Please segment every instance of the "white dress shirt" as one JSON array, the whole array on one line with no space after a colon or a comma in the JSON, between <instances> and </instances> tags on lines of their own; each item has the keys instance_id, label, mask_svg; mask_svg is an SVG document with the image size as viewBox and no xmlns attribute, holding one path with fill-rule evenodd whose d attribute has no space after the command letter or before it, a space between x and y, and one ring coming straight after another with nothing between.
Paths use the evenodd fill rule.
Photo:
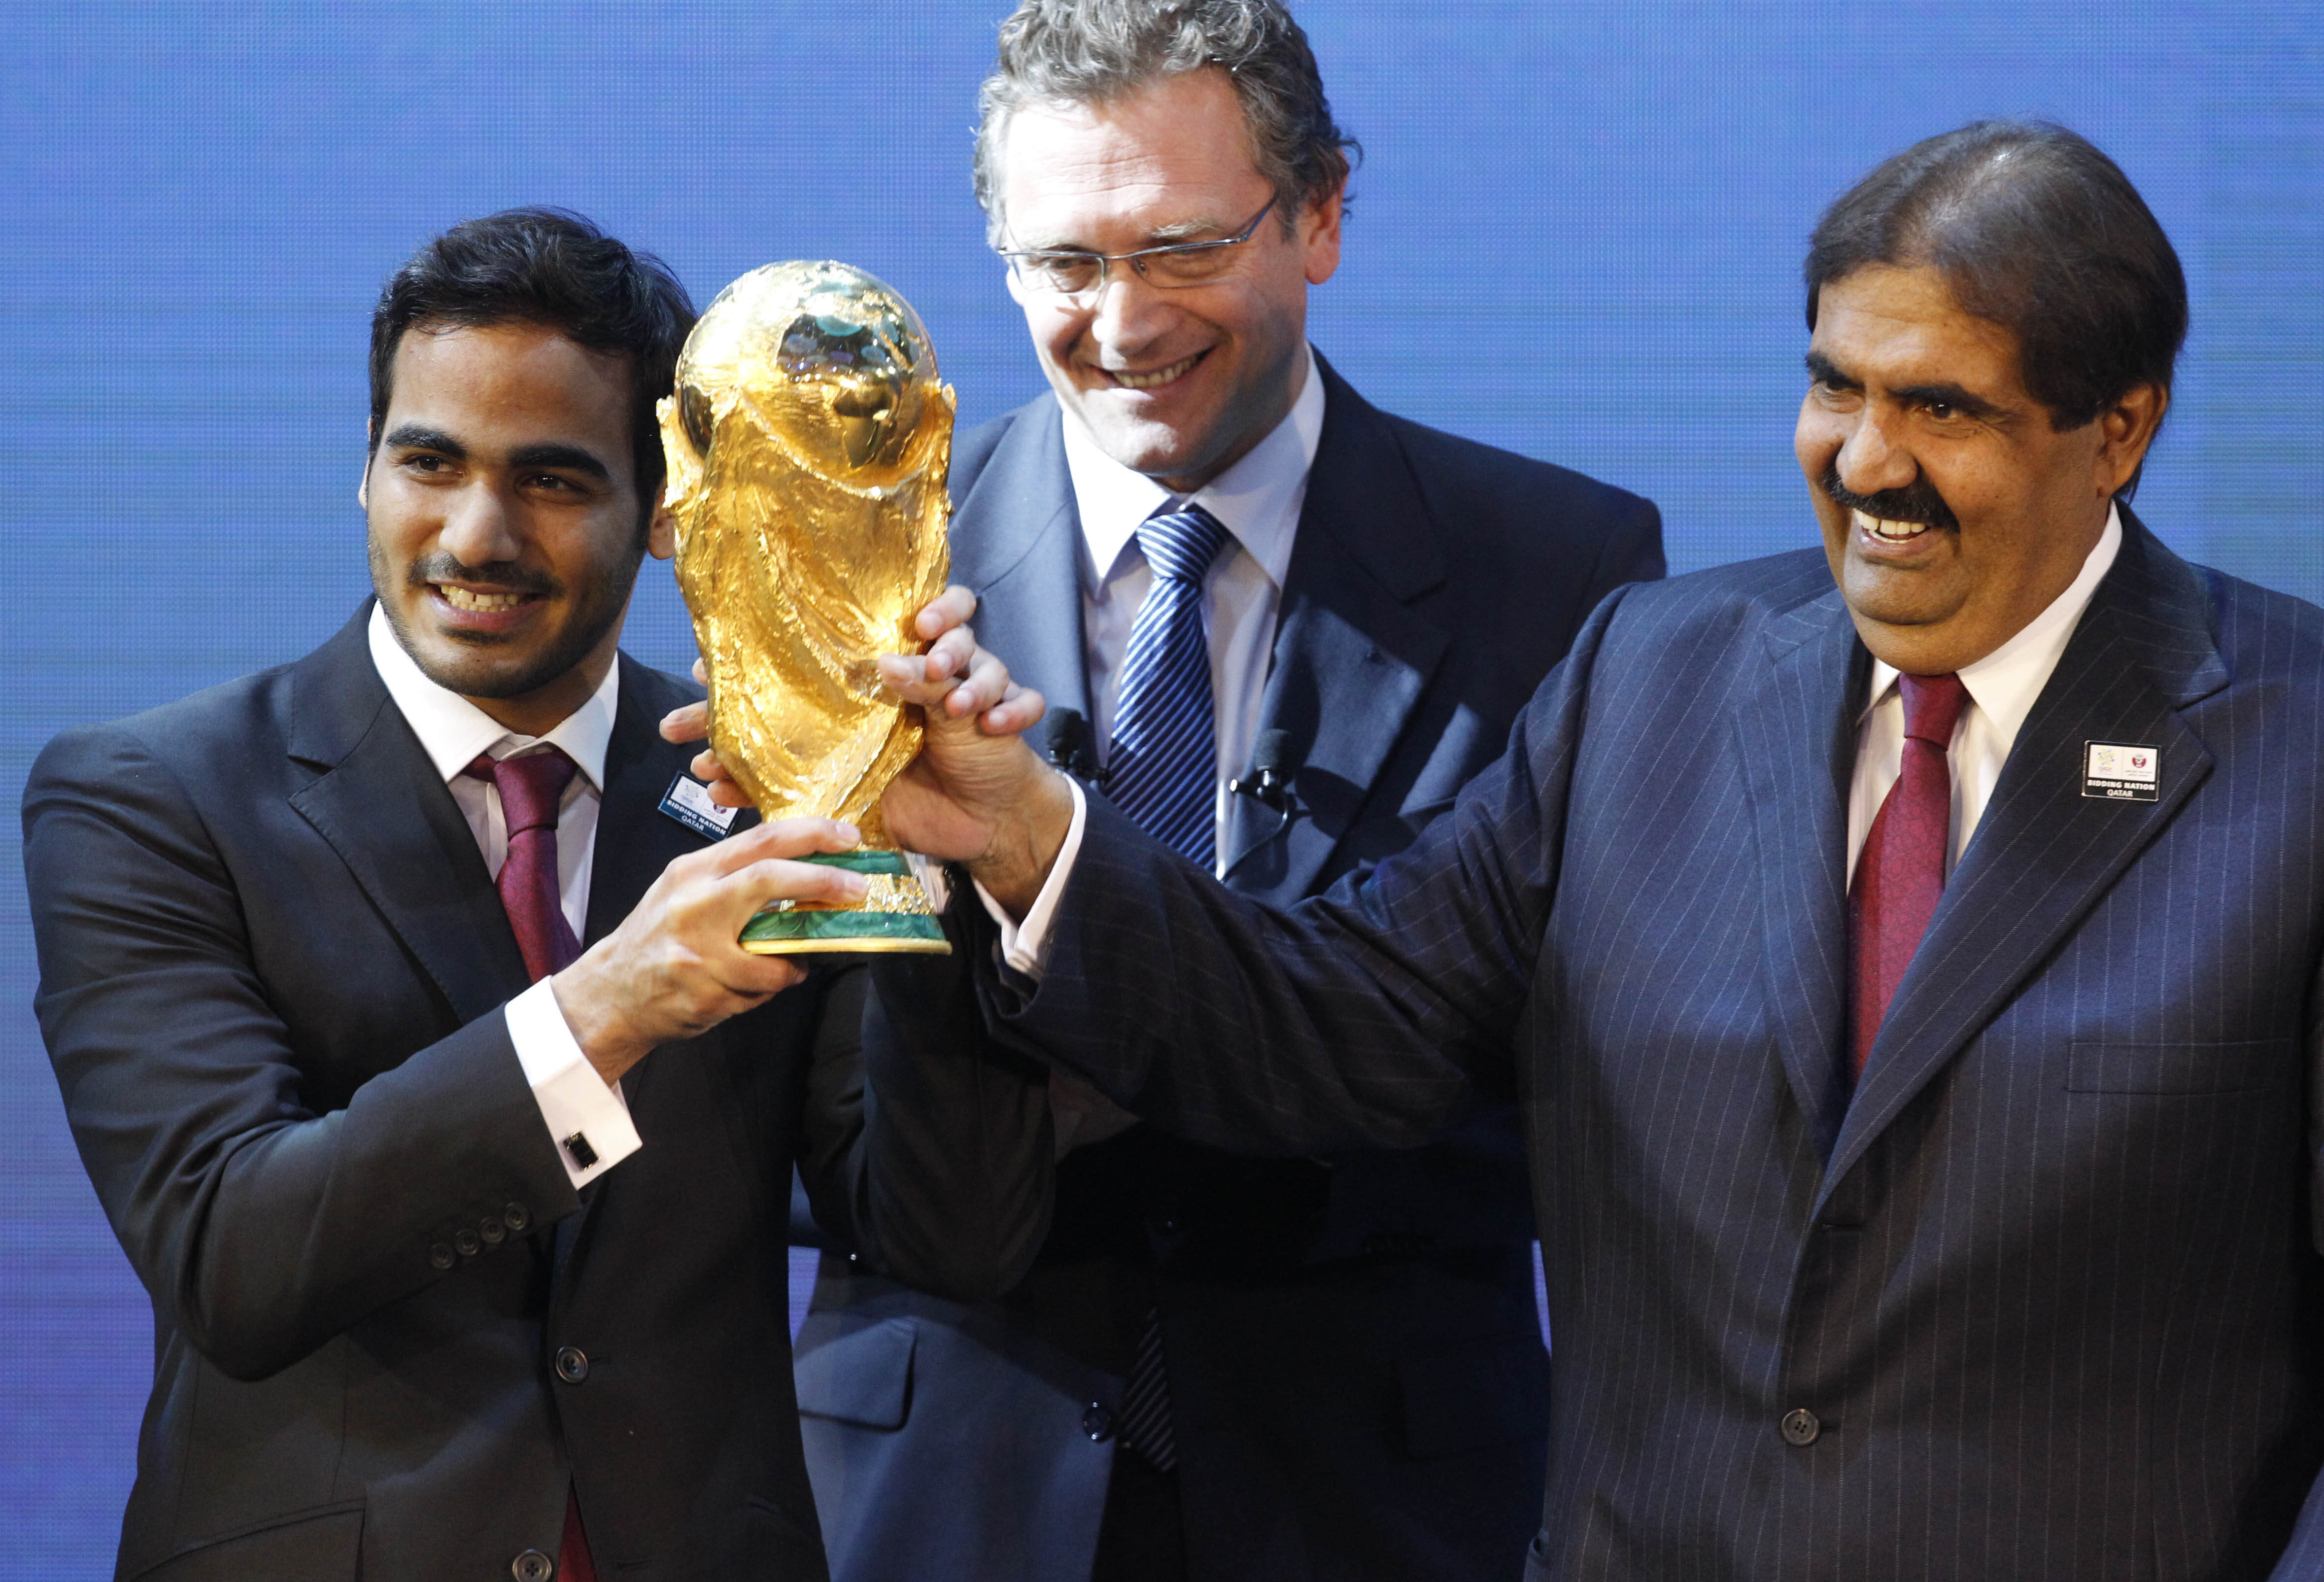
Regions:
<instances>
[{"instance_id":1,"label":"white dress shirt","mask_svg":"<svg viewBox=\"0 0 2324 1582\"><path fill-rule=\"evenodd\" d=\"M1135 535L1139 525L1159 509L1200 505L1222 523L1232 538L1206 572L1202 609L1211 664L1217 760L1215 810L1219 868L1223 871L1231 795L1225 783L1246 769L1259 726L1283 586L1323 420L1325 402L1322 377L1309 347L1303 385L1289 412L1249 454L1192 495L1181 495L1105 455L1085 426L1069 412L1063 421L1065 456L1086 550L1081 571L1084 641L1093 734L1102 753L1109 750L1120 681L1132 625L1154 578Z\"/></svg>"},{"instance_id":2,"label":"white dress shirt","mask_svg":"<svg viewBox=\"0 0 2324 1582\"><path fill-rule=\"evenodd\" d=\"M2095 590L2116 559L2122 538L2118 513L2111 509L2105 528L2073 582L2038 615L1995 652L1957 672L1970 699L1958 722L1948 754L1953 787L1951 835L1947 850L1948 874L1964 852L1985 810L2023 724L2052 675ZM1849 881L1876 814L1900 773L1904 719L1896 669L1875 660L1858 728L1858 753L1850 787L1847 853Z\"/></svg>"},{"instance_id":3,"label":"white dress shirt","mask_svg":"<svg viewBox=\"0 0 2324 1582\"><path fill-rule=\"evenodd\" d=\"M1212 679L1216 758L1214 801L1216 872L1224 874L1231 797L1227 783L1245 769L1259 729L1281 597L1326 409L1323 378L1309 347L1300 389L1286 416L1246 455L1192 495L1179 495L1107 456L1082 421L1069 412L1062 421L1066 461L1086 551L1079 571L1093 733L1102 753L1109 752L1120 679L1132 626L1154 578L1136 538L1139 526L1158 510L1200 505L1225 526L1231 539L1205 572L1202 611ZM1057 1156L1123 1131L1137 1121L1085 1085L1053 1071L1050 1085ZM1019 943L1020 927L979 886L979 895L1001 929L1004 958L1021 967L1028 947ZM1034 949L1042 948L1062 878L1049 884L1025 923ZM1078 851L1084 805L1075 783L1074 823L1056 872L1065 874Z\"/></svg>"},{"instance_id":4,"label":"white dress shirt","mask_svg":"<svg viewBox=\"0 0 2324 1582\"><path fill-rule=\"evenodd\" d=\"M2110 508L2106 526L2073 582L2035 618L1993 653L1958 672L1969 697L1949 751L1953 783L1953 831L1947 871L1966 847L1997 783L2019 729L2052 675L2090 598L2116 558L2122 540L2118 512ZM1848 865L1850 878L1873 819L1901 771L1903 710L1895 669L1876 660L1860 721L1849 810ZM1085 825L1085 805L1078 784L1069 782L1075 810L1049 876L1021 922L1014 922L985 894L986 907L1001 923L1003 958L1012 969L1038 980L1047 959L1050 923L1078 854Z\"/></svg>"},{"instance_id":5,"label":"white dress shirt","mask_svg":"<svg viewBox=\"0 0 2324 1582\"><path fill-rule=\"evenodd\" d=\"M1231 779L1240 774L1256 740L1280 600L1324 414L1323 383L1310 346L1303 384L1289 412L1250 452L1200 490L1184 497L1106 456L1084 424L1068 412L1063 423L1067 465L1087 552L1082 569L1085 657L1096 740L1107 745L1130 628L1153 578L1136 541L1136 529L1160 506L1198 503L1218 518L1234 538L1206 574L1203 610L1212 670L1217 757L1216 842L1218 872L1224 872ZM1050 879L1021 923L978 886L980 899L1001 929L1004 959L1022 972L1045 955L1048 922L1079 847L1085 810L1079 784L1070 782L1075 813Z\"/></svg>"},{"instance_id":6,"label":"white dress shirt","mask_svg":"<svg viewBox=\"0 0 2324 1582\"><path fill-rule=\"evenodd\" d=\"M463 772L481 754L500 760L549 744L562 750L578 768L563 797L557 830L560 907L577 939L585 930L605 756L617 709L619 665L611 666L604 681L583 705L543 737L512 733L466 698L429 680L396 640L382 608L375 604L367 628L371 656L384 685L458 805L495 880L506 858L508 837L497 787ZM641 1146L617 1084L607 1085L579 1050L546 977L511 1001L504 1010L512 1042L568 1175L577 1189ZM595 1159L585 1168L564 1143L583 1135Z\"/></svg>"}]
</instances>

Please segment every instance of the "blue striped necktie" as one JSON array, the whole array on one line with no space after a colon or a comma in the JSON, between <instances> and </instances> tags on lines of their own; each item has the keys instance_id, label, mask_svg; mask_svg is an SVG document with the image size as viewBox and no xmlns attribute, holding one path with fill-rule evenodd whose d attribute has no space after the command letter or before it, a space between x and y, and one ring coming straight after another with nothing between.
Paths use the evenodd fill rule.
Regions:
<instances>
[{"instance_id":1,"label":"blue striped necktie","mask_svg":"<svg viewBox=\"0 0 2324 1582\"><path fill-rule=\"evenodd\" d=\"M1231 537L1218 519L1197 506L1150 516L1137 532L1154 578L1133 622L1117 693L1109 766L1108 795L1118 809L1153 837L1207 869L1215 861L1216 744L1210 660L1202 617L1203 582L1209 567Z\"/></svg>"},{"instance_id":2,"label":"blue striped necktie","mask_svg":"<svg viewBox=\"0 0 2324 1582\"><path fill-rule=\"evenodd\" d=\"M1202 617L1204 576L1231 536L1222 523L1199 506L1150 516L1139 529L1139 544L1153 573L1152 583L1133 623L1117 694L1107 792L1118 809L1148 833L1207 870L1215 861L1216 739L1209 653ZM1162 1472L1172 1472L1177 1461L1159 1309L1149 1309L1142 1318L1121 1407L1122 1442Z\"/></svg>"}]
</instances>

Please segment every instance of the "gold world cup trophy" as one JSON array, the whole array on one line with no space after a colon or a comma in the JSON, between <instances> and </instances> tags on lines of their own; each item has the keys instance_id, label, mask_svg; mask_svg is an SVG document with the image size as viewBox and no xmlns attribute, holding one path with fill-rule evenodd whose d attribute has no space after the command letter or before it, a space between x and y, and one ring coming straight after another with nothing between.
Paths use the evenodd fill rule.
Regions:
<instances>
[{"instance_id":1,"label":"gold world cup trophy","mask_svg":"<svg viewBox=\"0 0 2324 1582\"><path fill-rule=\"evenodd\" d=\"M740 938L752 953L949 950L921 884L883 829L878 799L920 745L919 718L881 685L876 655L920 650L912 617L945 587L947 567L945 481L955 406L954 391L941 384L926 330L905 300L872 276L840 263L803 261L767 264L733 281L702 315L681 353L674 394L659 404L677 532L676 572L707 670L712 749L769 819L817 815L853 821L863 833L857 852L807 857L868 874L870 892L857 910L786 902L755 915Z\"/></svg>"}]
</instances>

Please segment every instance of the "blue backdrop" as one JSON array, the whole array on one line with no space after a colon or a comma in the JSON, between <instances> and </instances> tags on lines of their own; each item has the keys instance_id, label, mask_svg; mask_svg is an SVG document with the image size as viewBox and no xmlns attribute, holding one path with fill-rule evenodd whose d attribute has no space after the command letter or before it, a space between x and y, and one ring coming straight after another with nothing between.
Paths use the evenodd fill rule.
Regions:
<instances>
[{"instance_id":1,"label":"blue backdrop","mask_svg":"<svg viewBox=\"0 0 2324 1582\"><path fill-rule=\"evenodd\" d=\"M366 588L359 510L368 308L383 275L429 234L461 217L522 202L569 204L669 260L698 297L770 258L835 255L884 276L918 306L971 423L1018 404L1041 387L968 189L973 99L1006 0L595 4L520 0L39 5L11 0L0 32L0 533L16 569L0 584L0 802L14 808L37 747L69 722L120 715L304 652L345 620ZM2180 2L2052 8L2015 0L1501 4L1300 4L1342 120L1366 143L1341 274L1315 295L1313 338L1374 401L1418 419L1595 474L1662 504L1674 571L1811 542L1812 526L1787 442L1803 382L1798 255L1817 208L1877 156L1983 114L2047 115L2089 134L2126 166L2179 245L2195 320L2175 405L2140 496L2141 513L2185 554L2314 599L2324 592L2324 6ZM149 1310L81 1176L28 1007L35 976L15 841L0 847L0 1575L51 1578L106 1572L152 1358ZM629 646L650 661L680 668L692 650L666 567L644 578Z\"/></svg>"}]
</instances>

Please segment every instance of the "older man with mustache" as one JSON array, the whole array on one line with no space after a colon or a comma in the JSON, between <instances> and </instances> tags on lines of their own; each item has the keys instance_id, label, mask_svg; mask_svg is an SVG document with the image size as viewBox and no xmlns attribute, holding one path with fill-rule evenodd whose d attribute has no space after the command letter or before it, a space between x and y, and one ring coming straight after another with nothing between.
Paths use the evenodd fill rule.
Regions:
<instances>
[{"instance_id":1,"label":"older man with mustache","mask_svg":"<svg viewBox=\"0 0 2324 1582\"><path fill-rule=\"evenodd\" d=\"M2060 127L1981 123L1916 145L1875 169L1822 217L1807 263L1810 384L1795 432L1824 547L1615 593L1521 718L1508 754L1408 851L1287 912L1225 892L1007 743L949 768L967 862L1004 919L984 990L994 1022L1150 1119L1221 1145L1280 1150L1425 1142L1498 1087L1521 1094L1558 1349L1545 1519L1527 1574L1554 1578L2310 1577L2324 1574L2324 1518L2298 1525L2324 1451L2314 1096L2324 921L2324 611L2181 560L2136 520L2127 502L2164 412L2187 313L2182 273L2166 236L2119 168Z\"/></svg>"}]
</instances>

